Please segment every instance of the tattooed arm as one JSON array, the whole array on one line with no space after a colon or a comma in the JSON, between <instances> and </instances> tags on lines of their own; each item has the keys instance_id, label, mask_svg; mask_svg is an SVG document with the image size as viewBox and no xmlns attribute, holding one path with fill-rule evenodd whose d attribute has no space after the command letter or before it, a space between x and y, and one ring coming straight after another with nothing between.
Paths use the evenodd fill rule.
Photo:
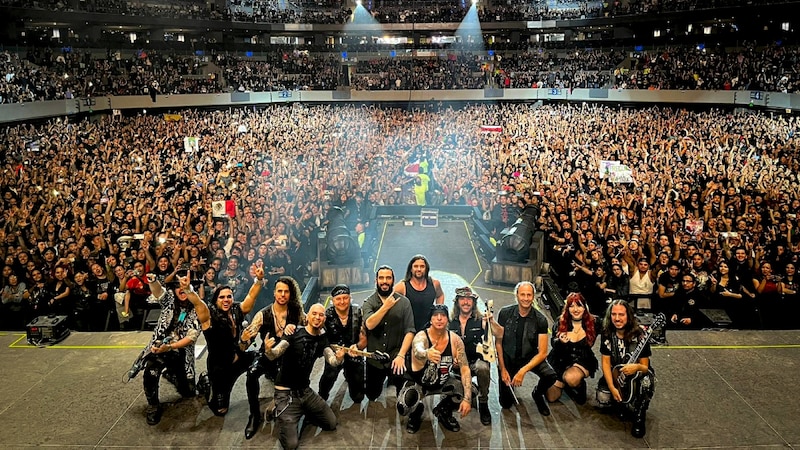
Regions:
<instances>
[{"instance_id":1,"label":"tattooed arm","mask_svg":"<svg viewBox=\"0 0 800 450\"><path fill-rule=\"evenodd\" d=\"M458 335L450 331L450 337L454 352L455 352L455 358L460 369L461 379L463 387L464 393L462 401L459 407L459 412L462 418L466 416L471 411L471 400L472 394L471 390L472 384L471 380L472 378L468 360L466 354L464 343Z\"/></svg>"},{"instance_id":2,"label":"tattooed arm","mask_svg":"<svg viewBox=\"0 0 800 450\"><path fill-rule=\"evenodd\" d=\"M428 360L438 364L438 360L434 360L435 355L430 354L428 350L433 350L430 353L438 353L435 349L428 349L428 340L425 332L421 331L416 334L412 342L412 353L413 357L411 360L413 371L418 371L422 369Z\"/></svg>"}]
</instances>

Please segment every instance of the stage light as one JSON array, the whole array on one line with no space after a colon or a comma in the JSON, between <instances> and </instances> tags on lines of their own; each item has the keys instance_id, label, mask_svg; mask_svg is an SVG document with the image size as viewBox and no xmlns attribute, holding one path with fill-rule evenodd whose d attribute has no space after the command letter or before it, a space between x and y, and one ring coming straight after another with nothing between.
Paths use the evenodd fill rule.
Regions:
<instances>
[{"instance_id":1,"label":"stage light","mask_svg":"<svg viewBox=\"0 0 800 450\"><path fill-rule=\"evenodd\" d=\"M531 241L534 233L539 215L539 208L534 205L530 205L525 208L520 216L514 224L509 227L507 231L503 232L497 246L496 256L499 261L509 261L522 263L529 259L529 253Z\"/></svg>"}]
</instances>

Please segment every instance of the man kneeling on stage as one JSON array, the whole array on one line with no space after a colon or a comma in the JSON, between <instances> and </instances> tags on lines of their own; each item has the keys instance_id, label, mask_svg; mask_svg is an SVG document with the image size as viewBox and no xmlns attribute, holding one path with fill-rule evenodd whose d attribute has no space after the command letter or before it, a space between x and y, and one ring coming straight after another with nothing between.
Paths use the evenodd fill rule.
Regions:
<instances>
[{"instance_id":1,"label":"man kneeling on stage","mask_svg":"<svg viewBox=\"0 0 800 450\"><path fill-rule=\"evenodd\" d=\"M408 433L416 433L420 427L424 410L423 399L426 395L441 393L441 401L432 411L442 426L451 431L460 431L460 424L453 416L453 410L458 409L462 419L471 411L471 374L463 342L457 334L448 330L449 318L447 306L435 303L431 308L430 326L416 334L413 339L410 378L399 393L397 407L400 414L409 417L406 429ZM460 368L460 377L454 372L454 367Z\"/></svg>"},{"instance_id":2,"label":"man kneeling on stage","mask_svg":"<svg viewBox=\"0 0 800 450\"><path fill-rule=\"evenodd\" d=\"M194 346L200 332L200 327L193 304L188 300L188 292L190 288L188 277L180 278L182 284L172 283L166 291L152 274L147 274L147 279L153 298L160 303L161 312L152 337L148 345L149 353L144 362L143 386L148 405L146 412L147 423L151 425L159 424L162 413L162 407L159 400L159 381L162 374L175 386L183 397L193 397L195 393L195 359Z\"/></svg>"},{"instance_id":3,"label":"man kneeling on stage","mask_svg":"<svg viewBox=\"0 0 800 450\"><path fill-rule=\"evenodd\" d=\"M289 336L285 336L276 345L275 338L268 335L264 347L267 356L271 361L283 356L275 382L274 407L267 407L268 420L277 419L279 430L279 440L284 449L288 450L297 448L299 443L298 424L301 417L305 415L307 421L326 431L336 430L337 418L327 402L310 388L310 376L316 359L324 355L327 363L333 365L341 365L347 350L341 349L335 352L329 345L327 336L324 332L325 310L321 304L313 304L309 310L307 317L307 325Z\"/></svg>"}]
</instances>

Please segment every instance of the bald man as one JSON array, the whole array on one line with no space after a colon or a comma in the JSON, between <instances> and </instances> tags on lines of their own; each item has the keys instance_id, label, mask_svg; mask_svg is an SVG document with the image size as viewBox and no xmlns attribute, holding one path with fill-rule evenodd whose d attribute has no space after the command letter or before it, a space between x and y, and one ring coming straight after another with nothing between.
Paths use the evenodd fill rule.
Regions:
<instances>
[{"instance_id":1,"label":"bald man","mask_svg":"<svg viewBox=\"0 0 800 450\"><path fill-rule=\"evenodd\" d=\"M270 415L277 419L279 430L279 439L284 449L297 449L299 441L298 422L303 415L312 423L327 431L336 430L337 418L325 400L310 388L310 378L314 363L318 357L325 356L326 363L336 366L341 365L344 360L345 350L334 351L329 345L327 335L323 333L325 318L325 308L320 304L313 304L306 315L307 325L289 336L285 336L277 342L275 337L267 334L267 340L264 344L267 357L274 360L286 355L280 360L281 367L275 380L274 409Z\"/></svg>"}]
</instances>

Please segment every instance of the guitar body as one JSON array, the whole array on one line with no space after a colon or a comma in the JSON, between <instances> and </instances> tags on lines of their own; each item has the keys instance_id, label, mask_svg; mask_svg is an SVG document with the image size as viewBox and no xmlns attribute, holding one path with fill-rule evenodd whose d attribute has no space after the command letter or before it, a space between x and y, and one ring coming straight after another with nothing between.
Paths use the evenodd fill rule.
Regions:
<instances>
[{"instance_id":1,"label":"guitar body","mask_svg":"<svg viewBox=\"0 0 800 450\"><path fill-rule=\"evenodd\" d=\"M482 356L483 360L490 364L495 362L497 359L494 337L492 333L490 325L486 321L484 328L484 336L481 342L476 345L476 350L477 354ZM486 304L487 312L492 314L493 300L489 300Z\"/></svg>"},{"instance_id":2,"label":"guitar body","mask_svg":"<svg viewBox=\"0 0 800 450\"><path fill-rule=\"evenodd\" d=\"M627 403L631 402L639 387L640 379L643 373L637 372L630 377L621 372L624 364L618 364L612 370L612 378L615 386L620 393L621 399L621 403ZM650 327L645 331L644 335L639 344L633 351L628 359L627 364L632 364L638 361L639 356L651 337L654 329L662 327L666 322L666 318L664 314L660 312L655 318Z\"/></svg>"},{"instance_id":3,"label":"guitar body","mask_svg":"<svg viewBox=\"0 0 800 450\"><path fill-rule=\"evenodd\" d=\"M637 391L642 373L637 371L633 376L629 377L622 373L622 364L615 366L612 370L612 377L614 381L614 385L620 393L621 399L621 403L627 404L633 400L634 394Z\"/></svg>"},{"instance_id":4,"label":"guitar body","mask_svg":"<svg viewBox=\"0 0 800 450\"><path fill-rule=\"evenodd\" d=\"M496 360L496 350L494 346L493 339L490 337L489 339L485 339L483 343L477 344L476 349L477 353L482 356L485 361L489 363L494 363Z\"/></svg>"}]
</instances>

